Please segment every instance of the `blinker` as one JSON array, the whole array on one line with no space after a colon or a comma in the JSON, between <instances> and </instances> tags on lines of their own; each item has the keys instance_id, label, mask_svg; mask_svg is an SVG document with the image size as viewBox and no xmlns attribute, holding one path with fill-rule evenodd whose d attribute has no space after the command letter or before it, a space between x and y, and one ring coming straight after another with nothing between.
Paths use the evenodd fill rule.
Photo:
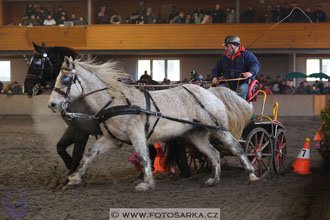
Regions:
<instances>
[{"instance_id":1,"label":"blinker","mask_svg":"<svg viewBox=\"0 0 330 220\"><path fill-rule=\"evenodd\" d=\"M71 85L72 79L73 78L69 75L62 75L61 80L61 82L63 86L67 86L67 87Z\"/></svg>"}]
</instances>

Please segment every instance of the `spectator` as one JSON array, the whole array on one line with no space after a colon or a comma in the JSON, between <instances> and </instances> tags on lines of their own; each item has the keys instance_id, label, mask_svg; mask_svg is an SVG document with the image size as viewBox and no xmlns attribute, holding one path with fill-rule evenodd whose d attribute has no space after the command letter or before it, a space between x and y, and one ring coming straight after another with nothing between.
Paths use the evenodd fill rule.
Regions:
<instances>
[{"instance_id":1,"label":"spectator","mask_svg":"<svg viewBox=\"0 0 330 220\"><path fill-rule=\"evenodd\" d=\"M143 23L146 24L155 24L156 22L156 18L153 12L152 13L152 9L150 7L148 8L147 9L144 15L143 16Z\"/></svg>"},{"instance_id":2,"label":"spectator","mask_svg":"<svg viewBox=\"0 0 330 220\"><path fill-rule=\"evenodd\" d=\"M204 13L199 5L196 10L193 12L192 19L193 19L195 24L200 24L202 21L204 14Z\"/></svg>"},{"instance_id":3,"label":"spectator","mask_svg":"<svg viewBox=\"0 0 330 220\"><path fill-rule=\"evenodd\" d=\"M80 16L78 21L77 19L74 24L74 25L78 26L87 25L87 23L86 19L82 16Z\"/></svg>"},{"instance_id":4,"label":"spectator","mask_svg":"<svg viewBox=\"0 0 330 220\"><path fill-rule=\"evenodd\" d=\"M274 22L278 22L285 17L284 14L284 12L280 4L276 4L276 6L273 12L273 17L272 21Z\"/></svg>"},{"instance_id":5,"label":"spectator","mask_svg":"<svg viewBox=\"0 0 330 220\"><path fill-rule=\"evenodd\" d=\"M318 4L317 9L314 13L315 21L318 22L325 22L326 20L326 16L327 18L326 14L322 9L321 5L319 5Z\"/></svg>"},{"instance_id":6,"label":"spectator","mask_svg":"<svg viewBox=\"0 0 330 220\"><path fill-rule=\"evenodd\" d=\"M189 14L187 14L185 20L185 24L194 24L194 22L191 15Z\"/></svg>"},{"instance_id":7,"label":"spectator","mask_svg":"<svg viewBox=\"0 0 330 220\"><path fill-rule=\"evenodd\" d=\"M264 92L268 95L272 95L273 93L271 89L271 87L272 87L270 83L266 83L264 86Z\"/></svg>"},{"instance_id":8,"label":"spectator","mask_svg":"<svg viewBox=\"0 0 330 220\"><path fill-rule=\"evenodd\" d=\"M130 23L132 24L136 24L140 23L141 20L140 17L138 10L135 8L132 13L130 17Z\"/></svg>"},{"instance_id":9,"label":"spectator","mask_svg":"<svg viewBox=\"0 0 330 220\"><path fill-rule=\"evenodd\" d=\"M140 77L139 81L142 80L152 80L152 78L149 74L148 76L147 70L145 70L143 75Z\"/></svg>"},{"instance_id":10,"label":"spectator","mask_svg":"<svg viewBox=\"0 0 330 220\"><path fill-rule=\"evenodd\" d=\"M75 22L77 20L76 15L75 13L72 13L70 18L69 21Z\"/></svg>"},{"instance_id":11,"label":"spectator","mask_svg":"<svg viewBox=\"0 0 330 220\"><path fill-rule=\"evenodd\" d=\"M66 16L62 15L58 23L57 21L55 22L59 25L64 25L64 23L66 20Z\"/></svg>"},{"instance_id":12,"label":"spectator","mask_svg":"<svg viewBox=\"0 0 330 220\"><path fill-rule=\"evenodd\" d=\"M37 19L36 20L35 14L32 14L30 18L26 19L23 21L23 25L30 26L37 26L41 25Z\"/></svg>"},{"instance_id":13,"label":"spectator","mask_svg":"<svg viewBox=\"0 0 330 220\"><path fill-rule=\"evenodd\" d=\"M286 2L283 4L282 13L283 11L282 16L284 16L280 19L282 19L288 16L290 12L290 10L287 2ZM289 22L289 18L287 18L282 22Z\"/></svg>"},{"instance_id":14,"label":"spectator","mask_svg":"<svg viewBox=\"0 0 330 220\"><path fill-rule=\"evenodd\" d=\"M236 12L235 8L231 8L229 12L228 14L227 12L226 19L226 23L237 23Z\"/></svg>"},{"instance_id":15,"label":"spectator","mask_svg":"<svg viewBox=\"0 0 330 220\"><path fill-rule=\"evenodd\" d=\"M44 20L43 25L46 26L52 26L56 25L56 23L55 19L53 19L51 14L48 14L46 19Z\"/></svg>"},{"instance_id":16,"label":"spectator","mask_svg":"<svg viewBox=\"0 0 330 220\"><path fill-rule=\"evenodd\" d=\"M27 18L31 17L32 14L35 14L35 12L32 4L28 4L26 7L26 10L25 15Z\"/></svg>"},{"instance_id":17,"label":"spectator","mask_svg":"<svg viewBox=\"0 0 330 220\"><path fill-rule=\"evenodd\" d=\"M286 80L286 85L284 89L283 94L294 94L296 93L296 89L293 85L293 81L291 80Z\"/></svg>"},{"instance_id":18,"label":"spectator","mask_svg":"<svg viewBox=\"0 0 330 220\"><path fill-rule=\"evenodd\" d=\"M289 11L290 13L292 10L292 13L288 19L289 19L289 22L294 23L300 22L301 16L301 11L297 9L293 9L299 6L297 4L294 0L292 3L292 6Z\"/></svg>"},{"instance_id":19,"label":"spectator","mask_svg":"<svg viewBox=\"0 0 330 220\"><path fill-rule=\"evenodd\" d=\"M266 82L265 78L263 74L260 74L257 78L257 79L259 82L259 89L263 90L264 88L264 84L265 86Z\"/></svg>"},{"instance_id":20,"label":"spectator","mask_svg":"<svg viewBox=\"0 0 330 220\"><path fill-rule=\"evenodd\" d=\"M186 21L184 12L182 11L180 11L178 15L175 17L174 18L172 22L174 24L185 24Z\"/></svg>"},{"instance_id":21,"label":"spectator","mask_svg":"<svg viewBox=\"0 0 330 220\"><path fill-rule=\"evenodd\" d=\"M111 16L110 23L111 24L121 24L122 20L121 16L117 13L116 12Z\"/></svg>"},{"instance_id":22,"label":"spectator","mask_svg":"<svg viewBox=\"0 0 330 220\"><path fill-rule=\"evenodd\" d=\"M280 94L280 85L282 80L280 76L277 76L276 79L277 80L273 83L272 90L274 94Z\"/></svg>"},{"instance_id":23,"label":"spectator","mask_svg":"<svg viewBox=\"0 0 330 220\"><path fill-rule=\"evenodd\" d=\"M47 17L47 14L48 16L49 12L43 8L40 8L40 10L38 15L40 18L42 24L43 22Z\"/></svg>"},{"instance_id":24,"label":"spectator","mask_svg":"<svg viewBox=\"0 0 330 220\"><path fill-rule=\"evenodd\" d=\"M172 9L170 13L168 22L170 23L174 21L172 20L177 16L179 15L179 11L177 10L176 5L172 5Z\"/></svg>"},{"instance_id":25,"label":"spectator","mask_svg":"<svg viewBox=\"0 0 330 220\"><path fill-rule=\"evenodd\" d=\"M321 94L319 90L315 84L314 83L311 87L311 94Z\"/></svg>"},{"instance_id":26,"label":"spectator","mask_svg":"<svg viewBox=\"0 0 330 220\"><path fill-rule=\"evenodd\" d=\"M279 90L280 94L284 94L284 90L286 89L286 81L282 80L279 85Z\"/></svg>"},{"instance_id":27,"label":"spectator","mask_svg":"<svg viewBox=\"0 0 330 220\"><path fill-rule=\"evenodd\" d=\"M323 93L324 94L330 94L330 82L329 80L327 84L328 86L324 88Z\"/></svg>"},{"instance_id":28,"label":"spectator","mask_svg":"<svg viewBox=\"0 0 330 220\"><path fill-rule=\"evenodd\" d=\"M269 23L273 22L274 16L274 12L273 7L272 5L268 5L267 7L267 11L265 15L264 16L264 21L265 23Z\"/></svg>"},{"instance_id":29,"label":"spectator","mask_svg":"<svg viewBox=\"0 0 330 220\"><path fill-rule=\"evenodd\" d=\"M62 16L64 16L65 18L64 20L66 20L66 13L63 9L63 7L61 6L59 6L56 13L54 17L57 24L60 24L61 19L62 21Z\"/></svg>"},{"instance_id":30,"label":"spectator","mask_svg":"<svg viewBox=\"0 0 330 220\"><path fill-rule=\"evenodd\" d=\"M0 80L0 94L4 92L2 92L3 90L3 84Z\"/></svg>"},{"instance_id":31,"label":"spectator","mask_svg":"<svg viewBox=\"0 0 330 220\"><path fill-rule=\"evenodd\" d=\"M102 6L100 9L100 10L97 16L97 21L98 19L99 24L109 24L110 17L107 13L106 10L106 6Z\"/></svg>"},{"instance_id":32,"label":"spectator","mask_svg":"<svg viewBox=\"0 0 330 220\"><path fill-rule=\"evenodd\" d=\"M18 84L18 82L16 81L12 83L11 83L7 89L5 90L5 94L13 95L16 94L23 94L22 86Z\"/></svg>"},{"instance_id":33,"label":"spectator","mask_svg":"<svg viewBox=\"0 0 330 220\"><path fill-rule=\"evenodd\" d=\"M314 23L315 22L315 18L313 13L309 7L307 7L305 13L310 19L310 20L304 15L301 20L303 22L310 22L311 19Z\"/></svg>"},{"instance_id":34,"label":"spectator","mask_svg":"<svg viewBox=\"0 0 330 220\"><path fill-rule=\"evenodd\" d=\"M212 22L211 12L209 11L207 11L203 17L203 19L201 23L202 24L211 24Z\"/></svg>"},{"instance_id":35,"label":"spectator","mask_svg":"<svg viewBox=\"0 0 330 220\"><path fill-rule=\"evenodd\" d=\"M255 12L250 5L248 5L246 10L243 13L242 18L242 22L245 23L252 23L254 22Z\"/></svg>"},{"instance_id":36,"label":"spectator","mask_svg":"<svg viewBox=\"0 0 330 220\"><path fill-rule=\"evenodd\" d=\"M321 93L319 94L322 94L324 90L324 86L322 81L320 81L316 80L315 83L316 86L318 91Z\"/></svg>"},{"instance_id":37,"label":"spectator","mask_svg":"<svg viewBox=\"0 0 330 220\"><path fill-rule=\"evenodd\" d=\"M212 22L215 23L224 23L225 21L225 16L224 12L221 8L220 4L216 4L215 9L213 12L212 18Z\"/></svg>"},{"instance_id":38,"label":"spectator","mask_svg":"<svg viewBox=\"0 0 330 220\"><path fill-rule=\"evenodd\" d=\"M164 85L168 85L172 82L168 79L166 78L164 78L162 83L160 84Z\"/></svg>"},{"instance_id":39,"label":"spectator","mask_svg":"<svg viewBox=\"0 0 330 220\"><path fill-rule=\"evenodd\" d=\"M297 94L311 94L312 91L311 90L310 86L309 86L307 81L304 81L304 83L303 81L297 89Z\"/></svg>"}]
</instances>

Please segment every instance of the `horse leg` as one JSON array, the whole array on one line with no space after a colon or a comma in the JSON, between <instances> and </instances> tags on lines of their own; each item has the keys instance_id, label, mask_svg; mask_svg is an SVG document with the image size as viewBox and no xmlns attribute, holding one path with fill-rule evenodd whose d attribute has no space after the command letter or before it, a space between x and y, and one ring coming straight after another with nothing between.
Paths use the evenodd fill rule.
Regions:
<instances>
[{"instance_id":1,"label":"horse leg","mask_svg":"<svg viewBox=\"0 0 330 220\"><path fill-rule=\"evenodd\" d=\"M137 153L144 176L144 180L143 182L136 185L135 189L138 191L145 191L149 189L153 189L155 188L155 184L153 178L151 166L151 162L149 156L149 152L147 146L146 139L143 131L143 127L141 125L141 131L143 132L139 132L136 130L132 131L129 135L129 139L130 139L134 148Z\"/></svg>"},{"instance_id":2,"label":"horse leg","mask_svg":"<svg viewBox=\"0 0 330 220\"><path fill-rule=\"evenodd\" d=\"M204 131L198 130L194 131L196 132L188 132L187 137L196 148L202 153L206 156L208 157L212 164L212 174L213 176L206 181L205 180L204 186L213 186L219 183L221 170L221 159L219 151L217 150L210 144L209 139L209 132L205 130Z\"/></svg>"},{"instance_id":3,"label":"horse leg","mask_svg":"<svg viewBox=\"0 0 330 220\"><path fill-rule=\"evenodd\" d=\"M252 181L256 181L260 179L254 174L255 170L254 168L248 159L241 146L239 142L239 141L236 140L229 131L216 131L215 134L223 144L223 146L231 151L231 153L239 158L242 164L245 169L249 174L249 180Z\"/></svg>"},{"instance_id":4,"label":"horse leg","mask_svg":"<svg viewBox=\"0 0 330 220\"><path fill-rule=\"evenodd\" d=\"M64 133L61 138L57 144L57 152L60 156L64 162L68 170L69 169L70 171L72 164L72 159L66 150L67 147L74 143L75 139L75 129L72 127L67 127Z\"/></svg>"},{"instance_id":5,"label":"horse leg","mask_svg":"<svg viewBox=\"0 0 330 220\"><path fill-rule=\"evenodd\" d=\"M89 135L88 133L82 133L76 132L75 137L74 147L72 155L72 161L69 173L68 175L72 174L77 168L79 165L83 155L85 148L86 145L88 141Z\"/></svg>"},{"instance_id":6,"label":"horse leg","mask_svg":"<svg viewBox=\"0 0 330 220\"><path fill-rule=\"evenodd\" d=\"M84 157L81 164L79 166L77 171L76 171L67 177L69 181L67 185L69 186L76 185L81 183L81 178L86 172L88 165L96 155L101 154L116 146L115 143L112 138L104 136L101 137L101 138L97 140L93 146L89 149L87 154Z\"/></svg>"}]
</instances>

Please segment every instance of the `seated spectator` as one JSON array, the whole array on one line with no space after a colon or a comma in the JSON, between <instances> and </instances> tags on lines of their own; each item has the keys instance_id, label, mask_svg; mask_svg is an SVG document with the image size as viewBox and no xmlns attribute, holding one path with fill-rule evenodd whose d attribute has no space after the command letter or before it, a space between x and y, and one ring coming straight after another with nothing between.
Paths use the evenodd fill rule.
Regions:
<instances>
[{"instance_id":1,"label":"seated spectator","mask_svg":"<svg viewBox=\"0 0 330 220\"><path fill-rule=\"evenodd\" d=\"M87 23L86 19L82 16L80 16L78 21L77 19L74 23L74 25L78 26L87 25Z\"/></svg>"},{"instance_id":2,"label":"seated spectator","mask_svg":"<svg viewBox=\"0 0 330 220\"><path fill-rule=\"evenodd\" d=\"M311 87L311 94L321 94L319 90L315 84L314 83Z\"/></svg>"},{"instance_id":3,"label":"seated spectator","mask_svg":"<svg viewBox=\"0 0 330 220\"><path fill-rule=\"evenodd\" d=\"M322 9L321 5L318 5L316 11L314 13L314 17L316 22L325 22L326 20L326 16L327 18L326 14Z\"/></svg>"},{"instance_id":4,"label":"seated spectator","mask_svg":"<svg viewBox=\"0 0 330 220\"><path fill-rule=\"evenodd\" d=\"M324 94L330 94L330 82L329 80L327 84L328 86L324 88L323 93Z\"/></svg>"},{"instance_id":5,"label":"seated spectator","mask_svg":"<svg viewBox=\"0 0 330 220\"><path fill-rule=\"evenodd\" d=\"M156 22L156 18L153 12L152 13L152 9L150 7L148 8L147 9L144 15L143 16L143 23L146 24L155 24Z\"/></svg>"},{"instance_id":6,"label":"seated spectator","mask_svg":"<svg viewBox=\"0 0 330 220\"><path fill-rule=\"evenodd\" d=\"M57 24L59 24L62 18L62 16L65 16L65 21L66 19L66 12L64 11L62 6L58 6L57 12L55 13L54 18Z\"/></svg>"},{"instance_id":7,"label":"seated spectator","mask_svg":"<svg viewBox=\"0 0 330 220\"><path fill-rule=\"evenodd\" d=\"M194 22L191 15L189 14L187 14L185 20L185 24L194 24Z\"/></svg>"},{"instance_id":8,"label":"seated spectator","mask_svg":"<svg viewBox=\"0 0 330 220\"><path fill-rule=\"evenodd\" d=\"M135 8L133 11L133 12L130 17L130 23L133 24L139 24L141 20L138 10Z\"/></svg>"},{"instance_id":9,"label":"seated spectator","mask_svg":"<svg viewBox=\"0 0 330 220\"><path fill-rule=\"evenodd\" d=\"M279 86L280 86L282 80L280 76L277 76L276 79L277 80L273 83L272 88L272 92L275 94L280 94L280 90Z\"/></svg>"},{"instance_id":10,"label":"seated spectator","mask_svg":"<svg viewBox=\"0 0 330 220\"><path fill-rule=\"evenodd\" d=\"M271 86L272 88L271 83L266 83L264 86L264 92L268 95L272 95L273 94L271 88Z\"/></svg>"},{"instance_id":11,"label":"seated spectator","mask_svg":"<svg viewBox=\"0 0 330 220\"><path fill-rule=\"evenodd\" d=\"M55 19L53 19L51 14L48 14L46 19L44 20L43 25L46 26L52 26L56 25L56 23Z\"/></svg>"},{"instance_id":12,"label":"seated spectator","mask_svg":"<svg viewBox=\"0 0 330 220\"><path fill-rule=\"evenodd\" d=\"M246 10L243 13L242 18L242 22L245 23L252 23L254 22L255 12L250 5L248 5Z\"/></svg>"},{"instance_id":13,"label":"seated spectator","mask_svg":"<svg viewBox=\"0 0 330 220\"><path fill-rule=\"evenodd\" d=\"M304 83L303 81L297 89L297 94L311 94L311 90L310 86L309 86L307 81L304 81Z\"/></svg>"},{"instance_id":14,"label":"seated spectator","mask_svg":"<svg viewBox=\"0 0 330 220\"><path fill-rule=\"evenodd\" d=\"M286 81L284 80L282 80L279 85L279 92L280 94L284 94L284 91L286 87Z\"/></svg>"},{"instance_id":15,"label":"seated spectator","mask_svg":"<svg viewBox=\"0 0 330 220\"><path fill-rule=\"evenodd\" d=\"M110 24L121 24L122 20L121 16L117 13L116 12L111 16L110 20Z\"/></svg>"},{"instance_id":16,"label":"seated spectator","mask_svg":"<svg viewBox=\"0 0 330 220\"><path fill-rule=\"evenodd\" d=\"M72 13L70 18L69 21L75 22L77 20L76 15L75 13Z\"/></svg>"},{"instance_id":17,"label":"seated spectator","mask_svg":"<svg viewBox=\"0 0 330 220\"><path fill-rule=\"evenodd\" d=\"M225 14L223 10L221 8L220 4L216 4L215 9L213 12L212 17L212 23L224 23L225 21Z\"/></svg>"},{"instance_id":18,"label":"seated spectator","mask_svg":"<svg viewBox=\"0 0 330 220\"><path fill-rule=\"evenodd\" d=\"M193 19L195 24L199 24L201 23L203 19L204 13L199 5L196 10L193 12L192 19Z\"/></svg>"},{"instance_id":19,"label":"seated spectator","mask_svg":"<svg viewBox=\"0 0 330 220\"><path fill-rule=\"evenodd\" d=\"M203 19L201 23L202 24L211 24L212 22L211 12L209 11L207 11L203 17Z\"/></svg>"},{"instance_id":20,"label":"seated spectator","mask_svg":"<svg viewBox=\"0 0 330 220\"><path fill-rule=\"evenodd\" d=\"M259 82L259 89L263 90L264 89L264 85L266 82L266 81L263 74L259 74L261 75L257 75L257 79Z\"/></svg>"},{"instance_id":21,"label":"seated spectator","mask_svg":"<svg viewBox=\"0 0 330 220\"><path fill-rule=\"evenodd\" d=\"M98 19L99 24L109 24L110 17L107 13L106 10L106 6L102 6L97 16L97 21Z\"/></svg>"},{"instance_id":22,"label":"seated spectator","mask_svg":"<svg viewBox=\"0 0 330 220\"><path fill-rule=\"evenodd\" d=\"M269 23L273 22L274 16L274 12L273 7L272 5L268 5L267 8L266 14L264 14L264 21L265 23Z\"/></svg>"},{"instance_id":23,"label":"seated spectator","mask_svg":"<svg viewBox=\"0 0 330 220\"><path fill-rule=\"evenodd\" d=\"M65 21L67 21L65 16L63 14L63 17L62 15L58 23L57 21L55 22L59 25L62 25L63 26Z\"/></svg>"},{"instance_id":24,"label":"seated spectator","mask_svg":"<svg viewBox=\"0 0 330 220\"><path fill-rule=\"evenodd\" d=\"M324 90L324 85L322 81L320 81L316 80L315 83L316 86L318 91L321 93L319 94L322 94Z\"/></svg>"},{"instance_id":25,"label":"seated spectator","mask_svg":"<svg viewBox=\"0 0 330 220\"><path fill-rule=\"evenodd\" d=\"M296 7L298 7L297 3L294 0L292 3L292 6L290 10L289 9L290 13L292 10L292 13L288 19L289 22L294 23L300 22L301 16L301 11L297 9L293 10Z\"/></svg>"},{"instance_id":26,"label":"seated spectator","mask_svg":"<svg viewBox=\"0 0 330 220\"><path fill-rule=\"evenodd\" d=\"M23 21L23 25L30 26L39 26L41 25L37 19L36 20L35 14L32 14L30 18L26 19Z\"/></svg>"},{"instance_id":27,"label":"seated spectator","mask_svg":"<svg viewBox=\"0 0 330 220\"><path fill-rule=\"evenodd\" d=\"M180 11L178 16L174 17L174 18L172 22L174 24L185 24L186 22L185 15L183 11Z\"/></svg>"},{"instance_id":28,"label":"seated spectator","mask_svg":"<svg viewBox=\"0 0 330 220\"><path fill-rule=\"evenodd\" d=\"M236 10L235 8L231 8L229 12L227 13L226 18L226 23L237 23Z\"/></svg>"},{"instance_id":29,"label":"seated spectator","mask_svg":"<svg viewBox=\"0 0 330 220\"><path fill-rule=\"evenodd\" d=\"M168 21L169 23L173 22L173 19L177 16L179 15L179 11L177 10L176 5L172 5L172 9L170 13Z\"/></svg>"},{"instance_id":30,"label":"seated spectator","mask_svg":"<svg viewBox=\"0 0 330 220\"><path fill-rule=\"evenodd\" d=\"M294 94L296 93L296 89L293 85L293 81L291 80L286 80L286 85L284 89L283 94Z\"/></svg>"},{"instance_id":31,"label":"seated spectator","mask_svg":"<svg viewBox=\"0 0 330 220\"><path fill-rule=\"evenodd\" d=\"M314 15L309 7L307 7L305 13L309 18L309 19L304 15L301 20L303 22L310 22L310 20L313 22L315 22L315 18Z\"/></svg>"},{"instance_id":32,"label":"seated spectator","mask_svg":"<svg viewBox=\"0 0 330 220\"><path fill-rule=\"evenodd\" d=\"M284 18L284 13L282 8L280 4L276 4L276 6L273 12L273 17L272 22L278 22L282 19Z\"/></svg>"},{"instance_id":33,"label":"seated spectator","mask_svg":"<svg viewBox=\"0 0 330 220\"><path fill-rule=\"evenodd\" d=\"M16 81L12 83L11 83L7 89L5 90L5 94L11 95L18 94L23 94L22 86L18 84L18 82Z\"/></svg>"}]
</instances>

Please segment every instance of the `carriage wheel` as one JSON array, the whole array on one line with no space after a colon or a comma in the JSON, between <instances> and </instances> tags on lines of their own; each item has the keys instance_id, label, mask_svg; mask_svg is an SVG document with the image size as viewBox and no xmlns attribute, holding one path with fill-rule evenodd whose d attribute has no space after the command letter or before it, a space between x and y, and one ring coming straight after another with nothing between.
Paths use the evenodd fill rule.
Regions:
<instances>
[{"instance_id":1,"label":"carriage wheel","mask_svg":"<svg viewBox=\"0 0 330 220\"><path fill-rule=\"evenodd\" d=\"M251 131L247 137L245 151L248 158L255 169L255 174L260 178L262 178L267 175L272 165L273 153L272 141L270 136L267 131L263 128L256 128Z\"/></svg>"},{"instance_id":2,"label":"carriage wheel","mask_svg":"<svg viewBox=\"0 0 330 220\"><path fill-rule=\"evenodd\" d=\"M277 130L277 132L274 143L274 168L277 173L283 173L283 172L285 169L286 168L285 163L287 156L287 143L286 136L284 130L280 128L280 129Z\"/></svg>"},{"instance_id":3,"label":"carriage wheel","mask_svg":"<svg viewBox=\"0 0 330 220\"><path fill-rule=\"evenodd\" d=\"M209 166L210 166L210 162L208 158L200 153L200 151L198 155L196 155L196 150L188 149L187 154L188 165L190 169L193 168L194 172L197 173L201 170Z\"/></svg>"}]
</instances>

